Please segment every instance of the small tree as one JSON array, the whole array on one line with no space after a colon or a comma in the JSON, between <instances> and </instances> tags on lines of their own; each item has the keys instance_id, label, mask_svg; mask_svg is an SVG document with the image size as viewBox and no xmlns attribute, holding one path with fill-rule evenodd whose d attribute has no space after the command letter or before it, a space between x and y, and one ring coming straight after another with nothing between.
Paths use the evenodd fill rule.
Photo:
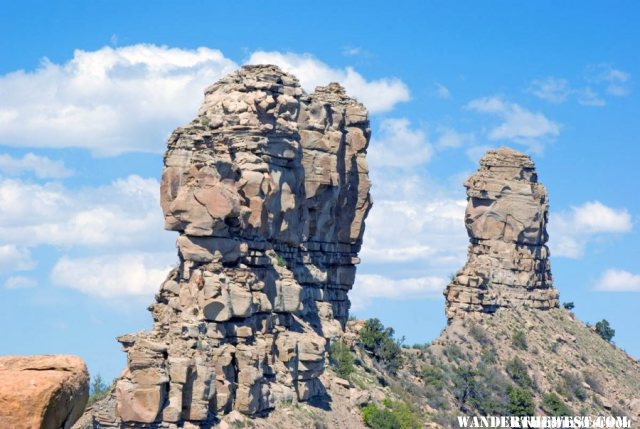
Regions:
<instances>
[{"instance_id":1,"label":"small tree","mask_svg":"<svg viewBox=\"0 0 640 429\"><path fill-rule=\"evenodd\" d=\"M395 374L403 363L401 346L402 340L398 340L394 339L394 331L392 327L385 328L383 324L379 320L374 318L366 321L364 326L360 332L360 339L363 347L373 354L374 358L384 366L391 374Z\"/></svg>"},{"instance_id":2,"label":"small tree","mask_svg":"<svg viewBox=\"0 0 640 429\"><path fill-rule=\"evenodd\" d=\"M564 304L563 302L563 307L569 311L575 308L574 302L565 302Z\"/></svg>"},{"instance_id":3,"label":"small tree","mask_svg":"<svg viewBox=\"0 0 640 429\"><path fill-rule=\"evenodd\" d=\"M535 405L530 392L526 388L510 386L507 391L509 400L509 411L511 415L523 417L535 415Z\"/></svg>"},{"instance_id":4,"label":"small tree","mask_svg":"<svg viewBox=\"0 0 640 429\"><path fill-rule=\"evenodd\" d=\"M107 395L109 388L104 382L100 374L93 377L90 386L89 393L90 395L87 403L87 407L93 404Z\"/></svg>"},{"instance_id":5,"label":"small tree","mask_svg":"<svg viewBox=\"0 0 640 429\"><path fill-rule=\"evenodd\" d=\"M349 349L349 346L342 339L335 342L331 345L330 360L332 365L339 376L347 379L351 373L355 370L354 365L354 358Z\"/></svg>"},{"instance_id":6,"label":"small tree","mask_svg":"<svg viewBox=\"0 0 640 429\"><path fill-rule=\"evenodd\" d=\"M605 319L604 319L596 323L595 328L597 333L604 339L609 342L611 341L615 334L615 330L610 326L609 322Z\"/></svg>"}]
</instances>

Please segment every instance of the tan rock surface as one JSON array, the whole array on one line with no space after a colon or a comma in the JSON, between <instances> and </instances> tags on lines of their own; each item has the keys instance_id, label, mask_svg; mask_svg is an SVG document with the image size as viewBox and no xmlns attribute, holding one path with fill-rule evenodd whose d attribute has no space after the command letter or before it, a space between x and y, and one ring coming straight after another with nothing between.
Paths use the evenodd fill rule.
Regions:
<instances>
[{"instance_id":1,"label":"tan rock surface","mask_svg":"<svg viewBox=\"0 0 640 429\"><path fill-rule=\"evenodd\" d=\"M509 148L489 151L481 160L479 170L466 181L468 203L465 214L465 223L470 239L467 263L454 277L444 292L446 299L446 313L449 320L462 317L470 313L492 313L502 307L525 307L539 309L550 309L558 306L558 293L552 285L546 227L548 212L548 201L546 188L538 182L534 164L528 156Z\"/></svg>"},{"instance_id":2,"label":"tan rock surface","mask_svg":"<svg viewBox=\"0 0 640 429\"><path fill-rule=\"evenodd\" d=\"M116 427L121 423L170 425L213 421L217 416L235 411L248 415L263 414L281 402L304 401L326 394L321 379L330 342L342 334L350 306L347 293L352 287L367 214L371 206L366 151L370 135L366 109L335 84L317 88L313 94L305 94L296 78L273 66L246 66L206 89L204 102L195 121L174 131L167 144L160 194L166 229L178 232L179 266L171 271L151 307L155 327L149 332L122 336L118 338L128 355L128 367L110 398L93 407L94 427Z\"/></svg>"},{"instance_id":3,"label":"tan rock surface","mask_svg":"<svg viewBox=\"0 0 640 429\"><path fill-rule=\"evenodd\" d=\"M70 428L83 413L88 397L88 389L89 377L85 363L79 357L63 355L38 355L34 356L0 356L0 427L16 429L51 429Z\"/></svg>"}]
</instances>

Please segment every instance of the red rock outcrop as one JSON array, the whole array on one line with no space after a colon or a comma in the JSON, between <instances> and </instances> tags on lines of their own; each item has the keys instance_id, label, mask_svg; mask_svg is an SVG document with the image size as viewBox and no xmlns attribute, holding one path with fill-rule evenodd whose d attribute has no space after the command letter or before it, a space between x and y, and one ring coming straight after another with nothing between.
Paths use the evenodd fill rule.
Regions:
<instances>
[{"instance_id":1,"label":"red rock outcrop","mask_svg":"<svg viewBox=\"0 0 640 429\"><path fill-rule=\"evenodd\" d=\"M82 414L89 396L88 388L89 377L85 363L79 357L63 355L37 355L33 356L0 356L0 427L15 429L69 429Z\"/></svg>"}]
</instances>

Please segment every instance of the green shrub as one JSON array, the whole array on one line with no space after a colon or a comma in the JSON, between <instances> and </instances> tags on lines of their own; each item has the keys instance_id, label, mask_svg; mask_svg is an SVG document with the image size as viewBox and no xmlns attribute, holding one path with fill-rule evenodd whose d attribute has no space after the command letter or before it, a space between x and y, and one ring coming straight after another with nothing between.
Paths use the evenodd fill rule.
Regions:
<instances>
[{"instance_id":1,"label":"green shrub","mask_svg":"<svg viewBox=\"0 0 640 429\"><path fill-rule=\"evenodd\" d=\"M488 365L497 363L497 352L495 348L491 347L492 348L487 348L482 350L481 354L480 363L484 365Z\"/></svg>"},{"instance_id":2,"label":"green shrub","mask_svg":"<svg viewBox=\"0 0 640 429\"><path fill-rule=\"evenodd\" d=\"M354 357L345 341L341 339L335 342L331 345L330 356L330 362L335 371L340 377L347 378L355 371L354 362Z\"/></svg>"},{"instance_id":3,"label":"green shrub","mask_svg":"<svg viewBox=\"0 0 640 429\"><path fill-rule=\"evenodd\" d=\"M609 342L611 341L615 334L615 330L610 326L609 322L605 319L604 319L596 323L595 328L597 333L604 339Z\"/></svg>"},{"instance_id":4,"label":"green shrub","mask_svg":"<svg viewBox=\"0 0 640 429\"><path fill-rule=\"evenodd\" d=\"M422 369L421 373L421 377L427 386L432 386L435 390L439 391L443 389L445 385L445 377L444 372L441 368L434 366L427 366Z\"/></svg>"},{"instance_id":5,"label":"green shrub","mask_svg":"<svg viewBox=\"0 0 640 429\"><path fill-rule=\"evenodd\" d=\"M507 391L508 392L509 404L508 409L510 415L523 417L526 416L532 416L535 411L535 405L531 393L527 389L520 387L516 387L510 386Z\"/></svg>"},{"instance_id":6,"label":"green shrub","mask_svg":"<svg viewBox=\"0 0 640 429\"><path fill-rule=\"evenodd\" d=\"M554 393L548 393L543 396L542 405L543 410L547 412L550 416L568 416L572 414L572 412L566 404Z\"/></svg>"},{"instance_id":7,"label":"green shrub","mask_svg":"<svg viewBox=\"0 0 640 429\"><path fill-rule=\"evenodd\" d=\"M282 267L286 266L286 260L281 256L277 254L276 255L276 262L278 266Z\"/></svg>"},{"instance_id":8,"label":"green shrub","mask_svg":"<svg viewBox=\"0 0 640 429\"><path fill-rule=\"evenodd\" d=\"M528 374L527 368L525 364L522 360L515 356L514 358L506 362L505 368L507 372L513 380L519 387L526 388L536 388L535 384Z\"/></svg>"},{"instance_id":9,"label":"green shrub","mask_svg":"<svg viewBox=\"0 0 640 429\"><path fill-rule=\"evenodd\" d=\"M568 310L570 310L574 309L575 306L573 302L565 302L564 304L563 302L563 307Z\"/></svg>"},{"instance_id":10,"label":"green shrub","mask_svg":"<svg viewBox=\"0 0 640 429\"><path fill-rule=\"evenodd\" d=\"M88 407L92 405L99 400L105 397L108 393L110 389L110 386L106 385L103 380L100 374L98 374L92 378L89 391L89 398L86 406Z\"/></svg>"},{"instance_id":11,"label":"green shrub","mask_svg":"<svg viewBox=\"0 0 640 429\"><path fill-rule=\"evenodd\" d=\"M475 396L476 384L475 375L476 377L476 373L469 365L463 365L455 368L453 379L454 390L453 391L454 396L460 403L464 404L471 397Z\"/></svg>"},{"instance_id":12,"label":"green shrub","mask_svg":"<svg viewBox=\"0 0 640 429\"><path fill-rule=\"evenodd\" d=\"M386 328L378 319L374 318L366 321L364 326L360 332L360 339L363 347L367 350L372 353L375 359L382 364L384 368L392 374L395 374L402 364L402 352L401 345L402 341L394 339L394 332L393 328Z\"/></svg>"},{"instance_id":13,"label":"green shrub","mask_svg":"<svg viewBox=\"0 0 640 429\"><path fill-rule=\"evenodd\" d=\"M378 408L375 404L371 403L364 407L362 411L363 419L366 426L375 429L395 429L399 427L399 422L396 416L387 410Z\"/></svg>"},{"instance_id":14,"label":"green shrub","mask_svg":"<svg viewBox=\"0 0 640 429\"><path fill-rule=\"evenodd\" d=\"M417 429L422 427L420 420L413 412L407 404L401 401L393 401L386 399L383 403L383 409L372 403L364 407L362 411L363 419L367 426L374 429Z\"/></svg>"},{"instance_id":15,"label":"green shrub","mask_svg":"<svg viewBox=\"0 0 640 429\"><path fill-rule=\"evenodd\" d=\"M528 346L525 334L522 330L517 330L517 329L513 331L512 336L512 343L515 348L522 350L527 350Z\"/></svg>"}]
</instances>

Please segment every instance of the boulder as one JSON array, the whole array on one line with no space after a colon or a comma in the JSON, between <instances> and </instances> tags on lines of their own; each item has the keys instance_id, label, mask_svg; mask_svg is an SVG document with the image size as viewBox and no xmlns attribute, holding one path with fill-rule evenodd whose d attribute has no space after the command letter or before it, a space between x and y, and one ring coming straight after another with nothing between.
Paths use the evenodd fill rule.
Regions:
<instances>
[{"instance_id":1,"label":"boulder","mask_svg":"<svg viewBox=\"0 0 640 429\"><path fill-rule=\"evenodd\" d=\"M2 428L23 429L69 429L82 415L89 396L89 375L84 361L77 356L61 355L36 355L32 356L0 356L0 420Z\"/></svg>"}]
</instances>

